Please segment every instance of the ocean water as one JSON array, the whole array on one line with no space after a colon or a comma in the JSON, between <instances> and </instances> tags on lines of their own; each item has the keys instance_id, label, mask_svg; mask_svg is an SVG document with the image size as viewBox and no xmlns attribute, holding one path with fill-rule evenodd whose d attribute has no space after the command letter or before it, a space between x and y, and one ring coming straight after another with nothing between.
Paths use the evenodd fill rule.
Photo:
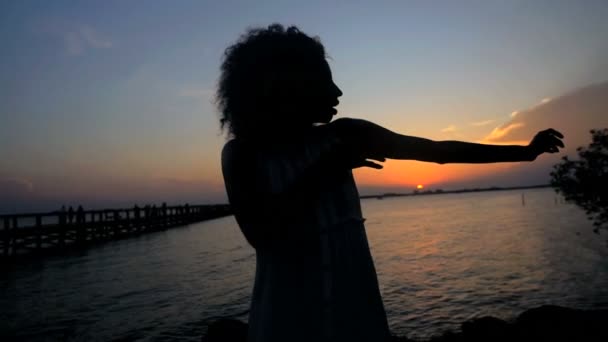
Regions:
<instances>
[{"instance_id":1,"label":"ocean water","mask_svg":"<svg viewBox=\"0 0 608 342\"><path fill-rule=\"evenodd\" d=\"M509 319L527 309L545 304L552 304L578 308L608 308L608 235L596 235L581 209L563 202L551 189L538 189L362 200L368 236L391 329L395 333L421 339L459 328L459 324L468 319L489 315ZM207 322L217 317L231 317L246 320L255 269L253 249L244 240L233 217L228 217L106 244L86 250L3 268L0 278L0 339L13 338L21 340L84 340L199 341Z\"/></svg>"}]
</instances>

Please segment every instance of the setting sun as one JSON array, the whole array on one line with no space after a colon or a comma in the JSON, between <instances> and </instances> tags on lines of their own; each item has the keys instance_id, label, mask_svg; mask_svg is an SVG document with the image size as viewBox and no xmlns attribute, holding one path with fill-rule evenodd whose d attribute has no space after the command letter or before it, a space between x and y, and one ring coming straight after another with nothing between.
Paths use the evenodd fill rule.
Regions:
<instances>
[{"instance_id":1,"label":"setting sun","mask_svg":"<svg viewBox=\"0 0 608 342\"><path fill-rule=\"evenodd\" d=\"M415 187L418 189L422 189L425 187L423 185L419 184Z\"/></svg>"}]
</instances>

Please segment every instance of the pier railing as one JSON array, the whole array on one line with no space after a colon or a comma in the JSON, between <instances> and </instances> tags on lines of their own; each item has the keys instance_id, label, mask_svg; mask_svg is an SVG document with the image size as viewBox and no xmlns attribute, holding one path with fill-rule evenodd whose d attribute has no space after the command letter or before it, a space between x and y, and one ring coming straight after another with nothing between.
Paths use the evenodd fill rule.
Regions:
<instances>
[{"instance_id":1,"label":"pier railing","mask_svg":"<svg viewBox=\"0 0 608 342\"><path fill-rule=\"evenodd\" d=\"M125 209L84 210L69 211L63 210L47 213L38 213L7 215L0 215L0 258L4 258L48 250L82 246L146 233L164 230L168 228L186 225L192 223L232 215L230 205L198 205L166 206L136 207Z\"/></svg>"}]
</instances>

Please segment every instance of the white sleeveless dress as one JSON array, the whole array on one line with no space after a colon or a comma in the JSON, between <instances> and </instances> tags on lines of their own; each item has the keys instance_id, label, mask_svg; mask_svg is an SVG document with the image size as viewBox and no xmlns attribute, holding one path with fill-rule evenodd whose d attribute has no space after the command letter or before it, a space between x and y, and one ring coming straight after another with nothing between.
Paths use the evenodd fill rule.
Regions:
<instances>
[{"instance_id":1,"label":"white sleeveless dress","mask_svg":"<svg viewBox=\"0 0 608 342\"><path fill-rule=\"evenodd\" d=\"M388 340L390 335L373 262L368 244L357 190L351 170L344 170L327 183L318 191L312 191L294 204L299 207L284 227L296 233L289 235L293 241L285 241L280 248L256 248L256 274L250 310L248 342L301 341L364 341L375 342ZM256 151L256 174L260 176L259 183L270 191L279 192L299 177L306 168L320 160L321 156L331 148L331 141L317 135L305 144L266 151ZM237 219L242 230L255 229L239 218L237 213ZM227 182L229 198L232 190Z\"/></svg>"}]
</instances>

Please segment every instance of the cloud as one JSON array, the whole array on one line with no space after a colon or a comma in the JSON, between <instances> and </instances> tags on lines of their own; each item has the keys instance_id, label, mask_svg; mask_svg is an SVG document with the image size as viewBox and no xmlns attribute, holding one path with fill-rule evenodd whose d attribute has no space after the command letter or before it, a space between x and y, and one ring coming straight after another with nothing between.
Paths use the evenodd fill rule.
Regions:
<instances>
[{"instance_id":1,"label":"cloud","mask_svg":"<svg viewBox=\"0 0 608 342\"><path fill-rule=\"evenodd\" d=\"M446 133L452 133L456 131L457 131L457 127L453 125L449 125L448 127L441 129L441 132Z\"/></svg>"},{"instance_id":2,"label":"cloud","mask_svg":"<svg viewBox=\"0 0 608 342\"><path fill-rule=\"evenodd\" d=\"M33 192L34 186L32 182L28 180L24 179L16 178L0 178L0 191L1 197L14 197L26 195Z\"/></svg>"},{"instance_id":3,"label":"cloud","mask_svg":"<svg viewBox=\"0 0 608 342\"><path fill-rule=\"evenodd\" d=\"M507 135L512 131L520 128L526 125L522 122L516 122L518 123L513 123L506 125L500 126L495 128L484 140L489 141L497 141Z\"/></svg>"},{"instance_id":4,"label":"cloud","mask_svg":"<svg viewBox=\"0 0 608 342\"><path fill-rule=\"evenodd\" d=\"M486 120L477 122L474 122L470 123L470 125L479 127L481 126L485 126L495 122L497 120L493 120L494 119L490 120Z\"/></svg>"},{"instance_id":5,"label":"cloud","mask_svg":"<svg viewBox=\"0 0 608 342\"><path fill-rule=\"evenodd\" d=\"M591 85L556 97L521 111L493 129L488 125L484 143L506 145L526 145L538 131L552 127L560 131L565 135L564 141L567 147L559 153L541 155L533 162L495 163L483 165L475 164L462 164L430 165L413 161L393 161L401 165L391 172L392 166L385 165L385 176L380 180L372 170L357 169L356 177L362 182L361 193L398 192L410 191L413 182L426 182L433 188L442 187L446 189L469 187L509 186L544 184L549 183L552 168L564 154L576 158L576 147L588 145L591 140L589 130L595 128L608 127L608 82ZM383 185L384 188L369 188ZM410 188L403 188L404 184Z\"/></svg>"},{"instance_id":6,"label":"cloud","mask_svg":"<svg viewBox=\"0 0 608 342\"><path fill-rule=\"evenodd\" d=\"M152 177L138 184L130 184L130 195L123 194L124 188L117 184L107 195L108 198L121 198L130 200L132 202L140 202L144 201L151 202L165 201L168 203L209 203L207 202L223 203L227 200L223 183L212 179L185 179L173 177Z\"/></svg>"},{"instance_id":7,"label":"cloud","mask_svg":"<svg viewBox=\"0 0 608 342\"><path fill-rule=\"evenodd\" d=\"M61 43L64 50L68 55L77 56L85 54L88 51L94 49L107 49L112 48L114 44L106 35L89 25L77 23L64 17L48 15L36 18L32 22L32 31L37 34L51 38Z\"/></svg>"},{"instance_id":8,"label":"cloud","mask_svg":"<svg viewBox=\"0 0 608 342\"><path fill-rule=\"evenodd\" d=\"M608 127L608 81L584 87L560 96L542 99L540 103L528 109L513 112L509 121L497 127L482 140L488 143L499 143L504 144L514 142L529 142L538 131L550 128L556 129L565 135L566 151L573 151L576 147L588 144L590 140L589 129Z\"/></svg>"},{"instance_id":9,"label":"cloud","mask_svg":"<svg viewBox=\"0 0 608 342\"><path fill-rule=\"evenodd\" d=\"M77 28L64 32L63 36L66 52L71 55L75 55L75 56L84 54L88 49L104 49L111 48L113 45L111 41L92 28L87 26L82 26Z\"/></svg>"},{"instance_id":10,"label":"cloud","mask_svg":"<svg viewBox=\"0 0 608 342\"><path fill-rule=\"evenodd\" d=\"M111 48L113 43L106 38L101 36L98 32L89 27L82 27L80 31L81 35L84 39L91 47L96 48Z\"/></svg>"},{"instance_id":11,"label":"cloud","mask_svg":"<svg viewBox=\"0 0 608 342\"><path fill-rule=\"evenodd\" d=\"M510 113L510 117L514 118L515 117L519 114L519 111L514 111Z\"/></svg>"}]
</instances>

